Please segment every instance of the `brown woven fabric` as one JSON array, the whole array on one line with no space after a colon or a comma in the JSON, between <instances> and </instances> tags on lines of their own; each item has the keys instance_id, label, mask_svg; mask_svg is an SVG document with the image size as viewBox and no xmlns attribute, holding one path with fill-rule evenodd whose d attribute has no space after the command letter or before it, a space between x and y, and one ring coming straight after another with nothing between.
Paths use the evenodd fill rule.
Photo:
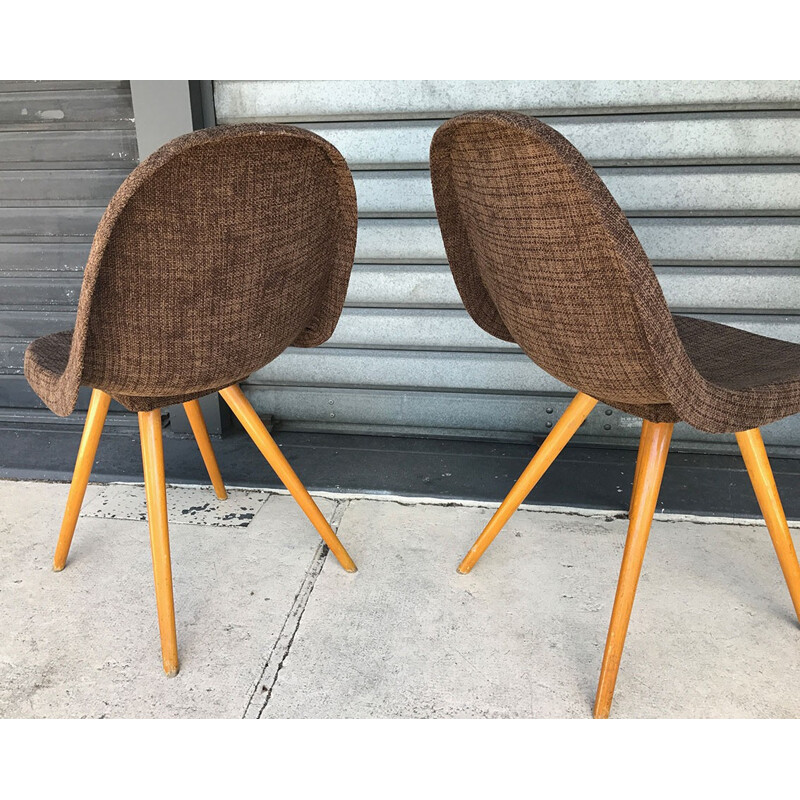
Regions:
<instances>
[{"instance_id":1,"label":"brown woven fabric","mask_svg":"<svg viewBox=\"0 0 800 800\"><path fill-rule=\"evenodd\" d=\"M757 427L800 411L800 346L752 334L722 325L671 315L651 266L629 223L597 174L570 143L550 127L525 115L501 112L477 112L458 116L439 127L431 143L431 174L438 218L451 268L465 307L482 329L502 339L516 342L531 359L559 380L608 404L654 422L686 422L705 432L732 432Z\"/></svg>"},{"instance_id":2,"label":"brown woven fabric","mask_svg":"<svg viewBox=\"0 0 800 800\"><path fill-rule=\"evenodd\" d=\"M288 345L311 347L328 340L340 316L354 256L357 221L355 191L349 170L338 150L317 135L291 126L248 124L207 129L177 138L143 161L127 178L110 203L98 227L84 274L75 329L34 340L25 355L25 374L33 389L56 414L66 416L74 409L80 384L103 389L132 411L145 411L196 398L236 383L277 357Z\"/></svg>"}]
</instances>

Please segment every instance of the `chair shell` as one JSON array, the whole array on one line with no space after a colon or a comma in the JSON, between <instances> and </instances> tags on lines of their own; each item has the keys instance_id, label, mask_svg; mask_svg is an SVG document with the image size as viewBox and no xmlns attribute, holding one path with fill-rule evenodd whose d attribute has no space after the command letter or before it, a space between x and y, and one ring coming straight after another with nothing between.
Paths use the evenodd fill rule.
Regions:
<instances>
[{"instance_id":1,"label":"chair shell","mask_svg":"<svg viewBox=\"0 0 800 800\"><path fill-rule=\"evenodd\" d=\"M65 331L35 340L25 354L25 375L34 390L54 413L67 416L74 408L81 384L104 390L130 410L145 411L190 400L239 382L280 354L288 345L311 347L326 341L334 330L343 304L354 254L357 219L354 185L344 159L332 145L309 131L283 125L247 124L201 130L175 139L144 160L121 185L99 223L86 267L74 331Z\"/></svg>"},{"instance_id":2,"label":"chair shell","mask_svg":"<svg viewBox=\"0 0 800 800\"><path fill-rule=\"evenodd\" d=\"M450 265L465 307L484 330L502 339L516 342L538 365L568 385L617 408L653 422L684 422L709 433L729 433L757 427L800 411L800 346L750 333L716 323L671 314L653 269L628 221L597 174L575 148L555 130L534 118L506 112L475 112L451 119L437 130L431 146L431 173L437 212Z\"/></svg>"}]
</instances>

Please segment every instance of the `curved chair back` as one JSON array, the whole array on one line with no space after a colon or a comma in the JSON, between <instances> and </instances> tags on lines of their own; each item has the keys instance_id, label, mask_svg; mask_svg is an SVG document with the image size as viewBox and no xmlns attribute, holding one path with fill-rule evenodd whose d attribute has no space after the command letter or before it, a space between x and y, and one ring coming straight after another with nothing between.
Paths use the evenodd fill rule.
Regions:
<instances>
[{"instance_id":1,"label":"curved chair back","mask_svg":"<svg viewBox=\"0 0 800 800\"><path fill-rule=\"evenodd\" d=\"M339 318L352 266L356 236L356 202L352 178L345 161L332 145L310 132L284 125L248 124L203 130L178 138L157 151L132 172L112 200L98 228L84 278L71 356L83 354L81 381L130 400L129 407L165 405L164 398L203 394L235 383L275 358L289 345L314 346L328 339Z\"/></svg>"},{"instance_id":2,"label":"curved chair back","mask_svg":"<svg viewBox=\"0 0 800 800\"><path fill-rule=\"evenodd\" d=\"M524 115L496 112L480 112L461 115L440 126L431 144L431 172L437 212L453 275L466 308L478 324L494 336L516 342L541 367L565 383L597 398L629 404L660 404L668 401L659 369L654 362L653 347L668 341L681 350L675 327L651 265L625 217L598 176L573 146L549 126Z\"/></svg>"}]
</instances>

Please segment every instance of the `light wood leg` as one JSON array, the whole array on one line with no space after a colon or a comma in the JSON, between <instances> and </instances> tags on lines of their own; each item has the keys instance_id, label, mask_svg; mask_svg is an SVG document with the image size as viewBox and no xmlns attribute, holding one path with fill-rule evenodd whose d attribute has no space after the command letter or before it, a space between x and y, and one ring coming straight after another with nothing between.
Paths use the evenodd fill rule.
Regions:
<instances>
[{"instance_id":1,"label":"light wood leg","mask_svg":"<svg viewBox=\"0 0 800 800\"><path fill-rule=\"evenodd\" d=\"M356 566L288 462L237 384L220 391L220 394L232 410L263 455L300 506L344 569L349 572L356 572Z\"/></svg>"},{"instance_id":2,"label":"light wood leg","mask_svg":"<svg viewBox=\"0 0 800 800\"><path fill-rule=\"evenodd\" d=\"M640 459L637 453L634 476L632 484L632 490L629 508L629 521L634 513L634 507L638 494L638 486L641 479L641 475L643 468L644 459ZM641 445L641 435L640 437L640 447Z\"/></svg>"},{"instance_id":3,"label":"light wood leg","mask_svg":"<svg viewBox=\"0 0 800 800\"><path fill-rule=\"evenodd\" d=\"M758 428L736 433L736 437L760 507L768 528L785 579L798 620L800 620L800 568L792 539L759 429Z\"/></svg>"},{"instance_id":4,"label":"light wood leg","mask_svg":"<svg viewBox=\"0 0 800 800\"><path fill-rule=\"evenodd\" d=\"M222 500L227 499L227 494L203 416L199 402L194 399L183 404L187 416L217 497Z\"/></svg>"},{"instance_id":5,"label":"light wood leg","mask_svg":"<svg viewBox=\"0 0 800 800\"><path fill-rule=\"evenodd\" d=\"M64 569L95 457L111 398L108 394L95 388L92 393L74 470L53 563L53 569L58 572Z\"/></svg>"},{"instance_id":6,"label":"light wood leg","mask_svg":"<svg viewBox=\"0 0 800 800\"><path fill-rule=\"evenodd\" d=\"M179 669L177 647L169 540L160 409L147 412L139 412L139 421L148 517L158 618L164 671L170 677L176 675Z\"/></svg>"},{"instance_id":7,"label":"light wood leg","mask_svg":"<svg viewBox=\"0 0 800 800\"><path fill-rule=\"evenodd\" d=\"M506 523L572 437L598 401L583 393L578 393L572 401L536 453L533 458L458 567L460 573L467 575Z\"/></svg>"},{"instance_id":8,"label":"light wood leg","mask_svg":"<svg viewBox=\"0 0 800 800\"><path fill-rule=\"evenodd\" d=\"M632 502L627 537L605 649L594 709L594 718L605 718L609 716L614 690L636 590L661 483L673 428L672 423L654 423L644 420L642 428L635 478L635 494Z\"/></svg>"}]
</instances>

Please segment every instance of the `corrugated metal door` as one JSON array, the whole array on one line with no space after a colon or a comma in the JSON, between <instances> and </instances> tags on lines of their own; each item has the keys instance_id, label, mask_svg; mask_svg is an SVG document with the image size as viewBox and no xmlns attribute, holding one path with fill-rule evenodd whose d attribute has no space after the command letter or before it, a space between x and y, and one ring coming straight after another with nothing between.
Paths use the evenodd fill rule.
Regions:
<instances>
[{"instance_id":1,"label":"corrugated metal door","mask_svg":"<svg viewBox=\"0 0 800 800\"><path fill-rule=\"evenodd\" d=\"M22 376L23 353L29 342L38 336L73 327L85 260L98 222L109 200L138 160L129 85L127 81L1 81L0 86L0 424L54 423L60 419L44 408ZM111 413L108 424L136 425L135 415ZM89 390L82 390L78 410L87 408ZM82 415L75 416L67 424L82 423Z\"/></svg>"},{"instance_id":2,"label":"corrugated metal door","mask_svg":"<svg viewBox=\"0 0 800 800\"><path fill-rule=\"evenodd\" d=\"M288 81L234 82L215 82L216 113L220 123L257 120L294 122L316 131L340 148L354 172L360 215L357 255L346 309L332 339L322 349L290 351L251 377L246 390L260 411L306 427L319 424L347 429L470 433L494 437L544 434L566 404L567 388L536 367L515 347L488 336L464 312L449 273L435 215L428 173L428 146L434 130L444 119L466 110L486 108L512 109L534 114L560 130L593 163L628 216L654 264L672 309L800 343L800 82L780 81ZM582 435L608 441L629 440L638 433L638 420L607 408L592 413ZM767 426L764 439L773 444L800 446L800 417ZM679 425L675 439L689 445L710 438Z\"/></svg>"}]
</instances>

